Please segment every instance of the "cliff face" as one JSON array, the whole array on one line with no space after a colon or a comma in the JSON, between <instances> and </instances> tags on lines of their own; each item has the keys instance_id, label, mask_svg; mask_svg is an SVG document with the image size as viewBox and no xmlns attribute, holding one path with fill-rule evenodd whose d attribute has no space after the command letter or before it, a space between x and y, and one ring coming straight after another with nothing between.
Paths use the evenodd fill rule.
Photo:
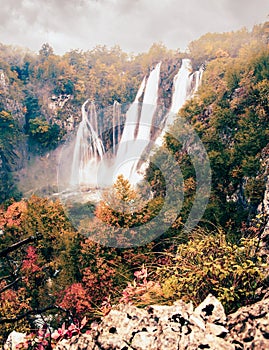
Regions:
<instances>
[{"instance_id":1,"label":"cliff face","mask_svg":"<svg viewBox=\"0 0 269 350\"><path fill-rule=\"evenodd\" d=\"M21 168L26 157L26 140L25 136L21 131L24 121L23 106L21 100L21 93L11 85L8 77L5 73L3 69L0 69L0 201L4 201L5 199L10 197L11 194L15 196L17 195L14 183L13 172Z\"/></svg>"},{"instance_id":2,"label":"cliff face","mask_svg":"<svg viewBox=\"0 0 269 350\"><path fill-rule=\"evenodd\" d=\"M57 345L56 350L79 350L86 349L90 350L105 349L110 350L117 349L126 350L130 349L143 350L169 350L182 349L195 350L199 349L230 350L256 349L260 350L269 348L269 297L265 298L253 305L242 308L227 317L221 304L215 297L209 295L195 310L192 305L179 301L170 306L153 305L143 310L131 305L120 305L111 310L109 314L105 316L100 324L92 324L90 334L86 334L75 337L70 340L63 340Z\"/></svg>"}]
</instances>

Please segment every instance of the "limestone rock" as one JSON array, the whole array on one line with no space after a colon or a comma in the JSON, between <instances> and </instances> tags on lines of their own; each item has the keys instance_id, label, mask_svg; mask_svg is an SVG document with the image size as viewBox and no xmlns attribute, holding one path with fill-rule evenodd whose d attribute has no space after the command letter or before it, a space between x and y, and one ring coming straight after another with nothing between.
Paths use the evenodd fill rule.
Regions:
<instances>
[{"instance_id":1,"label":"limestone rock","mask_svg":"<svg viewBox=\"0 0 269 350\"><path fill-rule=\"evenodd\" d=\"M269 298L266 298L252 305L243 307L236 312L228 316L227 329L228 327L229 333L228 338L232 343L236 344L236 349L238 350L245 349L243 350L254 349L261 350L265 349L269 349Z\"/></svg>"},{"instance_id":2,"label":"limestone rock","mask_svg":"<svg viewBox=\"0 0 269 350\"><path fill-rule=\"evenodd\" d=\"M18 344L25 341L26 334L24 333L18 332L14 330L9 334L9 335L4 346L4 350L16 350Z\"/></svg>"},{"instance_id":3,"label":"limestone rock","mask_svg":"<svg viewBox=\"0 0 269 350\"><path fill-rule=\"evenodd\" d=\"M160 305L155 305L142 309L136 307L131 305L119 305L112 309L110 313L104 317L100 324L92 327L92 335L83 335L75 339L62 341L57 345L56 350L62 350L69 349L74 350L83 349L126 350L130 349L143 350L172 350L176 349L183 350L211 349L216 350L235 350L235 346L230 342L225 340L228 331L225 327L226 316L223 307L215 297L209 295L202 304L194 310L193 305L179 301L170 306Z\"/></svg>"},{"instance_id":4,"label":"limestone rock","mask_svg":"<svg viewBox=\"0 0 269 350\"><path fill-rule=\"evenodd\" d=\"M197 350L201 349L222 350L262 350L269 349L269 298L264 299L252 305L243 307L236 312L226 317L222 304L212 295L208 296L195 310L191 302L187 304L180 300L171 305L153 305L143 309L130 305L117 305L102 320L100 324L95 322L91 326L90 334L79 335L70 339L63 340L57 344L55 350L152 350ZM6 345L5 349L13 349Z\"/></svg>"},{"instance_id":5,"label":"limestone rock","mask_svg":"<svg viewBox=\"0 0 269 350\"><path fill-rule=\"evenodd\" d=\"M210 323L214 323L225 324L226 320L226 317L223 305L218 301L219 300L212 295L210 293L203 302L195 309L194 314L195 314L200 317L204 320Z\"/></svg>"},{"instance_id":6,"label":"limestone rock","mask_svg":"<svg viewBox=\"0 0 269 350\"><path fill-rule=\"evenodd\" d=\"M201 349L222 350L264 350L269 349L269 298L267 297L256 303L242 308L226 317L222 304L211 294L194 310L192 303L186 304L180 300L171 305L153 305L143 309L130 305L117 305L102 320L100 324L92 323L90 334L85 334L63 340L57 344L55 350L158 350L197 350ZM14 349L16 344L24 339L16 340L17 332L12 332L4 348L8 350ZM23 337L23 334L18 334Z\"/></svg>"}]
</instances>

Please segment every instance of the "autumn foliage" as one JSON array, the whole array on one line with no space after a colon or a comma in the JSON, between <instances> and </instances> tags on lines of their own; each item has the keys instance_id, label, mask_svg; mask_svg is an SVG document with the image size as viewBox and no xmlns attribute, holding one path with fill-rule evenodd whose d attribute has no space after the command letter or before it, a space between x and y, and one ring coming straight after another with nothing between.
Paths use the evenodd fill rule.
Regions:
<instances>
[{"instance_id":1,"label":"autumn foliage","mask_svg":"<svg viewBox=\"0 0 269 350\"><path fill-rule=\"evenodd\" d=\"M44 43L38 55L15 51L4 45L0 45L0 65L8 85L8 90L0 83L0 345L4 343L12 329L28 333L20 348L46 350L55 347L58 341L86 332L91 320L98 320L118 302L135 304L141 307L153 303L172 303L178 298L198 304L210 292L220 299L228 312L255 301L257 288L261 290L268 288L268 268L261 250L262 234L268 220L268 207L263 200L268 176L269 56L268 22L254 27L250 33L245 30L228 33L209 33L190 43L188 54L168 50L161 44L153 44L148 53L130 57L118 47L110 48L99 46L88 52L71 51L62 57L55 55L50 45ZM138 85L151 66L162 60L170 68L184 57L191 57L195 69L203 65L204 70L202 83L195 97L185 104L171 129L172 133L166 133L164 145L153 155L145 176L145 182L151 186L150 194L142 187L134 188L124 176L119 176L114 185L104 193L100 202L64 207L59 200L34 195L24 200L16 187L16 172L22 169L25 156L44 155L64 140L70 115L78 122L81 104L87 96L103 107L117 100L123 103L133 101ZM205 148L210 161L212 176L210 198L202 219L192 232L183 231L195 199L197 186L197 177L189 151L190 145L176 139L187 130L182 130L180 120L184 119L196 133ZM155 164L167 165L168 154L180 169L183 182L179 184L178 171L168 167L169 181L179 185L182 192L182 208L169 228L160 237L150 236L153 220L161 213L161 218L169 221L174 201L163 214L161 210L166 200L166 181ZM56 100L62 95L69 96L61 110L58 106L54 111L48 106L52 94ZM67 216L72 211L80 214L75 228ZM169 102L171 87L167 87L160 99ZM36 323L38 316L43 321L41 326Z\"/></svg>"}]
</instances>

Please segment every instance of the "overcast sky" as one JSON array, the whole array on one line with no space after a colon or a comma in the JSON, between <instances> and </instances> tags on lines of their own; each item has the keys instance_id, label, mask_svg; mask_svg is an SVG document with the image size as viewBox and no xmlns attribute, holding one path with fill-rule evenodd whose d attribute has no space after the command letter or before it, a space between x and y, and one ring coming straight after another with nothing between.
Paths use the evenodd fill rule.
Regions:
<instances>
[{"instance_id":1,"label":"overcast sky","mask_svg":"<svg viewBox=\"0 0 269 350\"><path fill-rule=\"evenodd\" d=\"M88 50L93 48L97 45L105 45L110 46L119 45L124 51L137 53L147 51L153 42L163 42L168 48L185 50L189 42L208 32L222 32L240 29L245 26L250 29L256 24L262 23L269 19L269 0L119 0L0 0L0 43L24 46L37 52L41 47L43 43L48 42L54 49L55 53L62 54L72 49Z\"/></svg>"}]
</instances>

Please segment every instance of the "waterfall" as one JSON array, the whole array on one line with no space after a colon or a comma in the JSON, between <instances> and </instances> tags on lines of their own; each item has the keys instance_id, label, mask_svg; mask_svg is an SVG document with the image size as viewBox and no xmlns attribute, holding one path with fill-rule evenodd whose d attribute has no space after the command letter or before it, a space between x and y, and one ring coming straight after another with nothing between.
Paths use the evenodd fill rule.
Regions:
<instances>
[{"instance_id":1,"label":"waterfall","mask_svg":"<svg viewBox=\"0 0 269 350\"><path fill-rule=\"evenodd\" d=\"M125 153L127 144L126 143L127 141L131 141L135 139L135 133L138 123L139 111L138 109L139 105L139 101L142 96L143 95L146 83L146 77L144 77L142 82L140 86L134 101L128 110L126 114L126 118L124 126L124 129L121 137L121 141L119 147L118 154L120 155Z\"/></svg>"},{"instance_id":2,"label":"waterfall","mask_svg":"<svg viewBox=\"0 0 269 350\"><path fill-rule=\"evenodd\" d=\"M140 118L139 123L139 127L137 137L139 139L150 141L150 130L152 123L152 121L157 104L158 94L159 81L161 62L156 67L151 73L148 79L147 84L145 90Z\"/></svg>"},{"instance_id":3,"label":"waterfall","mask_svg":"<svg viewBox=\"0 0 269 350\"><path fill-rule=\"evenodd\" d=\"M197 92L199 87L202 80L202 78L204 70L204 66L201 66L200 69L193 74L194 78L194 83L193 94Z\"/></svg>"},{"instance_id":4,"label":"waterfall","mask_svg":"<svg viewBox=\"0 0 269 350\"><path fill-rule=\"evenodd\" d=\"M98 136L98 119L94 103L87 100L82 107L82 120L78 128L73 155L72 170L71 175L70 184L74 186L96 187L98 183L97 174L99 168L100 177L102 177L101 186L106 183L111 185L111 181L116 179L117 175L121 174L132 183L136 183L143 177L139 173L138 166L145 150L149 150L152 145L152 127L155 126L154 117L157 112L159 88L161 61L150 73L148 77L144 77L134 100L127 112L121 137L120 135L121 111L121 106L116 100L113 105L112 128L112 159L107 160L104 156L105 153L102 141ZM192 73L191 61L183 58L181 66L173 81L173 91L171 105L170 109L163 118L161 124L163 128L160 135L155 142L156 145L161 144L163 136L170 126L174 121L176 115L185 102L193 96L197 90L201 81L203 69Z\"/></svg>"},{"instance_id":5,"label":"waterfall","mask_svg":"<svg viewBox=\"0 0 269 350\"><path fill-rule=\"evenodd\" d=\"M112 135L113 153L114 156L116 153L116 146L119 142L120 136L120 132L121 118L120 120L121 114L121 106L119 102L118 101L114 101L113 107L112 126L113 130Z\"/></svg>"},{"instance_id":6,"label":"waterfall","mask_svg":"<svg viewBox=\"0 0 269 350\"><path fill-rule=\"evenodd\" d=\"M137 174L137 166L143 152L150 142L151 140L150 132L154 115L157 105L159 82L161 62L151 71L147 81L144 78L133 103L127 113L126 122L115 161L115 170L114 177L116 178L118 174L123 174L124 177L129 179L130 183L135 183L142 177ZM139 100L142 95L144 91L143 102L140 110L139 108Z\"/></svg>"},{"instance_id":7,"label":"waterfall","mask_svg":"<svg viewBox=\"0 0 269 350\"><path fill-rule=\"evenodd\" d=\"M169 128L174 122L178 112L182 108L186 101L193 97L197 91L201 82L203 70L202 67L196 72L192 73L192 68L190 59L182 59L182 63L180 68L178 72L175 76L173 80L173 89L172 100L170 108L166 116L163 131L162 129L161 135L157 138L155 142L157 146L161 146L163 142L163 138L165 134L169 129Z\"/></svg>"},{"instance_id":8,"label":"waterfall","mask_svg":"<svg viewBox=\"0 0 269 350\"><path fill-rule=\"evenodd\" d=\"M70 183L73 186L94 186L96 183L96 175L95 170L99 161L103 158L104 152L104 147L102 141L98 138L97 129L98 129L97 122L97 116L94 104L88 100L82 105L81 111L82 113L82 120L78 128L75 145L74 149ZM92 122L95 126L95 131L92 125Z\"/></svg>"},{"instance_id":9,"label":"waterfall","mask_svg":"<svg viewBox=\"0 0 269 350\"><path fill-rule=\"evenodd\" d=\"M94 130L96 134L97 136L98 134L99 129L98 126L98 122L96 109L95 105L93 101L91 101L88 112L89 116L88 118L90 123Z\"/></svg>"},{"instance_id":10,"label":"waterfall","mask_svg":"<svg viewBox=\"0 0 269 350\"><path fill-rule=\"evenodd\" d=\"M191 63L189 59L182 59L182 64L178 72L174 78L173 84L174 90L172 97L172 103L170 109L171 113L177 113L181 107L182 107L190 93L190 87L191 83L190 74L192 70Z\"/></svg>"},{"instance_id":11,"label":"waterfall","mask_svg":"<svg viewBox=\"0 0 269 350\"><path fill-rule=\"evenodd\" d=\"M200 71L195 72L191 74L192 70L191 61L188 59L183 59L182 64L178 72L174 78L173 83L173 90L172 101L167 118L165 125L165 131L174 121L175 116L182 107L187 100L191 98L198 89L200 82Z\"/></svg>"}]
</instances>

